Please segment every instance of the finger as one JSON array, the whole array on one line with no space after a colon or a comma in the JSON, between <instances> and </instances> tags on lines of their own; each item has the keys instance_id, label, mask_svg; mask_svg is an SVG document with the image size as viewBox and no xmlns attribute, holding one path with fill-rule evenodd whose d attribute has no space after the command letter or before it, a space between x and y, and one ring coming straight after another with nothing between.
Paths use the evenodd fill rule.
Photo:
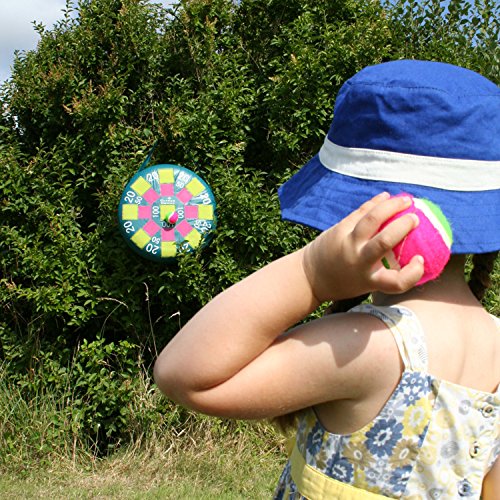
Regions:
<instances>
[{"instance_id":1,"label":"finger","mask_svg":"<svg viewBox=\"0 0 500 500\"><path fill-rule=\"evenodd\" d=\"M402 293L414 287L422 277L424 273L424 259L420 256L414 256L409 263L400 270L388 270L382 267L373 276L374 284L377 290L389 294L397 294Z\"/></svg>"},{"instance_id":2,"label":"finger","mask_svg":"<svg viewBox=\"0 0 500 500\"><path fill-rule=\"evenodd\" d=\"M418 226L419 220L417 214L405 214L405 215L393 221L366 243L362 250L362 256L368 262L372 264L377 262L381 259L410 233L414 229Z\"/></svg>"},{"instance_id":3,"label":"finger","mask_svg":"<svg viewBox=\"0 0 500 500\"><path fill-rule=\"evenodd\" d=\"M355 242L361 243L370 239L377 233L382 225L389 219L395 215L411 206L411 199L408 197L394 197L387 200L382 201L372 206L372 208L364 214L357 223L352 235Z\"/></svg>"}]
</instances>

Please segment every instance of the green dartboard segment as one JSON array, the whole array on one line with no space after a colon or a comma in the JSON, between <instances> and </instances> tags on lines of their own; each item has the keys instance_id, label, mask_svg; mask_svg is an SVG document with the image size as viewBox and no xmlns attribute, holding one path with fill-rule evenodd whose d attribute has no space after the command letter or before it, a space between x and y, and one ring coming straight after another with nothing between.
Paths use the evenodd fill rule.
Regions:
<instances>
[{"instance_id":1,"label":"green dartboard segment","mask_svg":"<svg viewBox=\"0 0 500 500\"><path fill-rule=\"evenodd\" d=\"M155 261L172 262L182 253L191 252L208 244L216 227L216 203L210 187L196 174L190 170L179 165L161 164L142 169L134 175L125 188L121 197L118 213L120 231L131 248L144 257Z\"/></svg>"}]
</instances>

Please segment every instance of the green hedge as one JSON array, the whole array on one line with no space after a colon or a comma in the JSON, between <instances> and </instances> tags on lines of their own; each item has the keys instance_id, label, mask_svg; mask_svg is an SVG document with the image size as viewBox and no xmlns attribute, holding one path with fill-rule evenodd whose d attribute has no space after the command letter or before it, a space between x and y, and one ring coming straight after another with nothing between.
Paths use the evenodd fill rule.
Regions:
<instances>
[{"instance_id":1,"label":"green hedge","mask_svg":"<svg viewBox=\"0 0 500 500\"><path fill-rule=\"evenodd\" d=\"M60 388L70 379L73 401L81 404L82 433L94 434L99 427L111 444L120 439L127 424L127 386L144 364L149 367L157 351L209 298L264 264L304 244L313 235L309 230L280 221L277 187L317 151L330 122L335 95L343 82L366 65L402 58L435 59L459 64L480 72L498 83L500 76L499 32L500 6L492 0L480 2L474 7L465 1L453 0L445 12L438 1L381 3L373 1L317 0L186 0L168 10L141 0L81 0L75 14L68 11L51 31L36 25L41 38L36 50L18 54L10 81L1 88L0 147L0 196L2 224L0 230L0 353L8 374L29 394L47 385ZM218 204L219 223L215 239L207 249L180 259L177 265L161 265L144 260L130 251L117 230L117 204L127 180L135 173L155 139L159 142L152 163L178 163L198 172L212 187Z\"/></svg>"}]
</instances>

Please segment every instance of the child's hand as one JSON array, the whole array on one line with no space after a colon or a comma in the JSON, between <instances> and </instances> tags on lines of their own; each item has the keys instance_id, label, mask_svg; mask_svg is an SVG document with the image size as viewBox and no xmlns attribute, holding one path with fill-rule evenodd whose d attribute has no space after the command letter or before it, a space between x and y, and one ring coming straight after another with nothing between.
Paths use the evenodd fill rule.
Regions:
<instances>
[{"instance_id":1,"label":"child's hand","mask_svg":"<svg viewBox=\"0 0 500 500\"><path fill-rule=\"evenodd\" d=\"M389 198L388 193L382 193L364 204L336 225L324 232L304 249L303 266L315 296L320 302L358 296L368 292L379 291L386 293L402 293L415 285L423 274L423 259L419 256L414 257L409 264L400 270L389 270L382 265L381 258L418 225L418 217L410 214L400 217L379 232L381 225L392 216L408 207L412 202L406 197Z\"/></svg>"}]
</instances>

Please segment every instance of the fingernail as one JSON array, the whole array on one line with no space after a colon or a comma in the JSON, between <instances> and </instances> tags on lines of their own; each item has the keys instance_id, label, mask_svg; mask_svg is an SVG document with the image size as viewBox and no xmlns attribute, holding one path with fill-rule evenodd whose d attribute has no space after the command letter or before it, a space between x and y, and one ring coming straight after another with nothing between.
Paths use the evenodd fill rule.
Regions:
<instances>
[{"instance_id":1,"label":"fingernail","mask_svg":"<svg viewBox=\"0 0 500 500\"><path fill-rule=\"evenodd\" d=\"M412 218L414 223L414 227L417 227L419 225L420 221L419 217L415 214L409 214Z\"/></svg>"},{"instance_id":2,"label":"fingernail","mask_svg":"<svg viewBox=\"0 0 500 500\"><path fill-rule=\"evenodd\" d=\"M423 265L424 265L424 261L425 262L423 257L421 255L417 255L416 258L417 261Z\"/></svg>"}]
</instances>

